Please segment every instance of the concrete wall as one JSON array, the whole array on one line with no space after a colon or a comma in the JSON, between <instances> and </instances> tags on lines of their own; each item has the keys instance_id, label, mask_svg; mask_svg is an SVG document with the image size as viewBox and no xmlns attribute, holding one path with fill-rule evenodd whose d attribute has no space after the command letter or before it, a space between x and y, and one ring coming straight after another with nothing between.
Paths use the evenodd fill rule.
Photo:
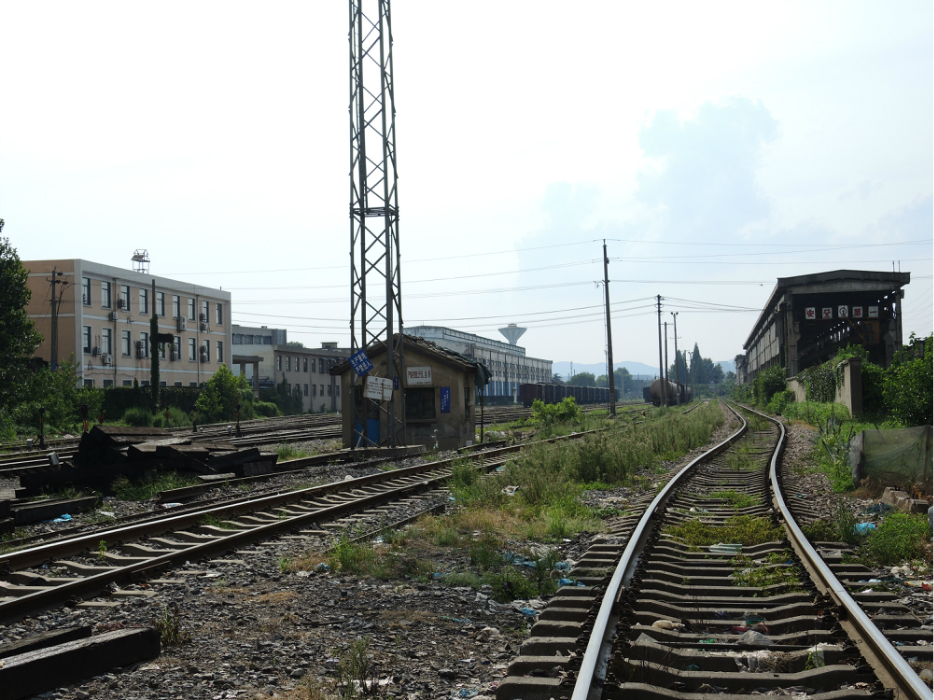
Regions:
<instances>
[{"instance_id":1,"label":"concrete wall","mask_svg":"<svg viewBox=\"0 0 934 700\"><path fill-rule=\"evenodd\" d=\"M863 393L861 373L861 358L855 357L843 362L843 380L836 388L834 402L842 404L847 407L853 417L861 417L863 410L863 403L862 399ZM805 386L795 376L786 380L786 388L794 393L796 402L802 403L807 400Z\"/></svg>"}]
</instances>

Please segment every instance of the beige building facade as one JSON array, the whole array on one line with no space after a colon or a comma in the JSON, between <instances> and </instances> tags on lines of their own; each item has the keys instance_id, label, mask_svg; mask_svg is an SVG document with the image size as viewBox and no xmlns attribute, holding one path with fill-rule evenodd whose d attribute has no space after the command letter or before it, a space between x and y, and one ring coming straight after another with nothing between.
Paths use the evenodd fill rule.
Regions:
<instances>
[{"instance_id":1,"label":"beige building facade","mask_svg":"<svg viewBox=\"0 0 934 700\"><path fill-rule=\"evenodd\" d=\"M234 325L232 339L233 346L232 369L235 374L243 374L258 395L260 389L273 389L284 380L290 393L297 387L302 396L304 412L341 412L341 382L329 373L332 368L349 357L350 349L339 348L336 342L323 342L319 348L310 348L288 345L287 329Z\"/></svg>"},{"instance_id":2,"label":"beige building facade","mask_svg":"<svg viewBox=\"0 0 934 700\"><path fill-rule=\"evenodd\" d=\"M80 367L80 375L84 385L98 387L131 386L135 378L141 385L149 385L151 364L150 319L155 309L160 334L172 334L173 342L162 346L160 358L160 384L164 386L196 387L208 380L223 362L229 366L232 341L230 317L231 297L229 292L80 259L23 261L32 295L26 311L44 340L33 356L54 365L73 357ZM53 357L53 325L57 327L57 354Z\"/></svg>"}]
</instances>

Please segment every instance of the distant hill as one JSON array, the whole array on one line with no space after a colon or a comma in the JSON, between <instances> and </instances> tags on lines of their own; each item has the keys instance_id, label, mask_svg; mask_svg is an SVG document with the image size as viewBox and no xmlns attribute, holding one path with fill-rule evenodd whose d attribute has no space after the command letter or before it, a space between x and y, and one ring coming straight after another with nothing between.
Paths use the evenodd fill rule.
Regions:
<instances>
[{"instance_id":1,"label":"distant hill","mask_svg":"<svg viewBox=\"0 0 934 700\"><path fill-rule=\"evenodd\" d=\"M650 377L655 378L658 374L658 368L650 366L640 362L632 361L621 361L614 364L616 369L623 367L627 369L633 377ZM593 373L596 376L606 374L606 364L584 364L574 363L574 373L587 372ZM559 374L566 379L569 376L571 368L571 362L567 361L553 362L553 372Z\"/></svg>"}]
</instances>

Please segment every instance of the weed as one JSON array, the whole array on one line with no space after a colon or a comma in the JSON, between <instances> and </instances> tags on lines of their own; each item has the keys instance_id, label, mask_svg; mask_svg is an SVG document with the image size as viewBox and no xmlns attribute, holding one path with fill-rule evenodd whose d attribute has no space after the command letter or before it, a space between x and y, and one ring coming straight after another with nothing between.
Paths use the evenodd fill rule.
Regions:
<instances>
[{"instance_id":1,"label":"weed","mask_svg":"<svg viewBox=\"0 0 934 700\"><path fill-rule=\"evenodd\" d=\"M784 539L784 532L781 526L772 524L768 518L742 515L726 519L722 524L704 523L698 520L692 520L681 524L668 526L663 530L666 534L682 540L691 547L703 547L723 542L738 543L750 546Z\"/></svg>"},{"instance_id":2,"label":"weed","mask_svg":"<svg viewBox=\"0 0 934 700\"><path fill-rule=\"evenodd\" d=\"M161 491L179 488L199 483L197 479L173 472L167 472L159 475L146 477L136 480L131 480L124 476L118 477L113 483L112 487L115 494L120 500L142 501L149 500Z\"/></svg>"},{"instance_id":3,"label":"weed","mask_svg":"<svg viewBox=\"0 0 934 700\"><path fill-rule=\"evenodd\" d=\"M97 552L97 556L100 561L104 561L106 557L105 556L108 550L107 544L106 540L101 540L98 545Z\"/></svg>"},{"instance_id":4,"label":"weed","mask_svg":"<svg viewBox=\"0 0 934 700\"><path fill-rule=\"evenodd\" d=\"M304 451L296 449L293 445L289 444L278 445L276 449L277 461L280 462L303 458L304 457L310 456L310 454Z\"/></svg>"},{"instance_id":5,"label":"weed","mask_svg":"<svg viewBox=\"0 0 934 700\"><path fill-rule=\"evenodd\" d=\"M760 504L760 498L756 496L735 491L736 490L724 490L709 494L709 498L722 499L726 500L736 509L741 509L754 506Z\"/></svg>"},{"instance_id":6,"label":"weed","mask_svg":"<svg viewBox=\"0 0 934 700\"><path fill-rule=\"evenodd\" d=\"M336 669L336 681L341 698L348 700L367 695L376 695L378 691L378 672L373 668L368 652L370 636L353 641L347 654L340 659Z\"/></svg>"},{"instance_id":7,"label":"weed","mask_svg":"<svg viewBox=\"0 0 934 700\"><path fill-rule=\"evenodd\" d=\"M176 646L186 644L191 642L191 634L181 629L181 614L177 603L173 603L171 610L166 605L161 618L153 618L153 625L159 633L161 642L163 646Z\"/></svg>"},{"instance_id":8,"label":"weed","mask_svg":"<svg viewBox=\"0 0 934 700\"><path fill-rule=\"evenodd\" d=\"M503 556L500 550L501 543L492 535L487 533L483 535L469 546L469 552L470 562L482 571L493 569L502 564Z\"/></svg>"},{"instance_id":9,"label":"weed","mask_svg":"<svg viewBox=\"0 0 934 700\"><path fill-rule=\"evenodd\" d=\"M277 557L277 567L280 573L285 573L291 570L292 562L290 558L289 557Z\"/></svg>"},{"instance_id":10,"label":"weed","mask_svg":"<svg viewBox=\"0 0 934 700\"><path fill-rule=\"evenodd\" d=\"M924 557L926 552L925 542L929 531L926 515L896 513L891 514L870 533L864 546L866 554L881 565L886 566L899 563L903 560L919 559Z\"/></svg>"},{"instance_id":11,"label":"weed","mask_svg":"<svg viewBox=\"0 0 934 700\"><path fill-rule=\"evenodd\" d=\"M751 587L765 587L780 584L786 586L788 592L802 590L802 585L797 567L781 564L772 560L771 556L767 561L773 566L761 566L745 556L738 556L731 561L731 565L737 569L731 577L734 586ZM782 562L787 561L782 555L778 555Z\"/></svg>"}]
</instances>

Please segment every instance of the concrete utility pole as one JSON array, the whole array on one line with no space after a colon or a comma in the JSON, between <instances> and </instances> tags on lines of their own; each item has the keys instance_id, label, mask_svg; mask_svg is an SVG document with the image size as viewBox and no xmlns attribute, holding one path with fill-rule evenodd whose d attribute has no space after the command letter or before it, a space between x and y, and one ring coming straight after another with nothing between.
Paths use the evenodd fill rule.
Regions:
<instances>
[{"instance_id":1,"label":"concrete utility pole","mask_svg":"<svg viewBox=\"0 0 934 700\"><path fill-rule=\"evenodd\" d=\"M58 279L63 276L63 273L57 271L57 267L53 267L52 278L45 278L50 282L51 288L51 336L50 340L51 348L51 358L50 366L53 371L57 368L58 362L58 314L67 281ZM61 290L57 293L55 285L61 285Z\"/></svg>"},{"instance_id":2,"label":"concrete utility pole","mask_svg":"<svg viewBox=\"0 0 934 700\"><path fill-rule=\"evenodd\" d=\"M667 406L667 388L664 379L665 375L663 357L662 336L661 313L661 296L657 295L658 332L659 334L659 354L660 370L659 379L661 383L661 400L663 406Z\"/></svg>"},{"instance_id":3,"label":"concrete utility pole","mask_svg":"<svg viewBox=\"0 0 934 700\"><path fill-rule=\"evenodd\" d=\"M612 345L612 337L609 288L607 246L604 238L603 246L604 266L604 282L606 314L607 352L610 415L616 417L616 402Z\"/></svg>"},{"instance_id":4,"label":"concrete utility pole","mask_svg":"<svg viewBox=\"0 0 934 700\"><path fill-rule=\"evenodd\" d=\"M678 341L676 320L678 313L676 312L671 312L673 317L674 329L675 357L677 391L677 405L680 406L681 393L682 393L680 378L680 358L678 352L678 348L677 339Z\"/></svg>"},{"instance_id":5,"label":"concrete utility pole","mask_svg":"<svg viewBox=\"0 0 934 700\"><path fill-rule=\"evenodd\" d=\"M664 378L667 384L669 380L669 368L668 351L668 347L667 322L664 322L664 367L665 371Z\"/></svg>"}]
</instances>

